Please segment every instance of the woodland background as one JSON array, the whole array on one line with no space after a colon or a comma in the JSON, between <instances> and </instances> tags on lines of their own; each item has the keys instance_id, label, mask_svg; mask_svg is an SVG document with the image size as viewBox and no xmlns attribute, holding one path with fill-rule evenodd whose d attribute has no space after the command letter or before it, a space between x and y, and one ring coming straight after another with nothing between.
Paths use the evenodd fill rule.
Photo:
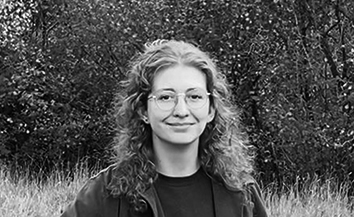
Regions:
<instances>
[{"instance_id":1,"label":"woodland background","mask_svg":"<svg viewBox=\"0 0 354 217\"><path fill-rule=\"evenodd\" d=\"M142 49L143 43L160 38L192 41L211 54L231 84L235 103L242 109L245 128L250 136L250 145L255 146L256 154L257 177L263 184L276 183L280 187L285 184L300 183L310 177L333 178L340 182L348 181L353 183L354 176L354 4L352 0L156 0L69 0L2 0L0 13L0 163L9 170L29 170L38 175L44 175L53 170L63 170L69 172L79 162L85 162L90 166L104 166L109 163L110 147L115 131L110 112L114 95L122 88L117 84L126 76L128 60Z\"/></svg>"}]
</instances>

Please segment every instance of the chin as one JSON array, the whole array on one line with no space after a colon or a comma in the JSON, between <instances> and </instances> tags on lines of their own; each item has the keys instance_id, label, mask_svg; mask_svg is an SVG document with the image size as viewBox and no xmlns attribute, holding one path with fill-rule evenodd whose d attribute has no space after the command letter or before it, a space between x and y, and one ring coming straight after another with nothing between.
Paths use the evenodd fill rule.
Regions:
<instances>
[{"instance_id":1,"label":"chin","mask_svg":"<svg viewBox=\"0 0 354 217\"><path fill-rule=\"evenodd\" d=\"M166 141L172 144L181 145L187 145L194 144L194 143L198 144L198 138L186 138L186 136L184 135L179 135L174 138Z\"/></svg>"}]
</instances>

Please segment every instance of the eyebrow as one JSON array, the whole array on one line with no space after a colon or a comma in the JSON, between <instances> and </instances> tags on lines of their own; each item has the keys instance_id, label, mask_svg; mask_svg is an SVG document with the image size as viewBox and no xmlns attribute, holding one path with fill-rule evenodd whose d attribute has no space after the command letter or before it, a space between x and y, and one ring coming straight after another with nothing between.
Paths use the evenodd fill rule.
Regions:
<instances>
[{"instance_id":1,"label":"eyebrow","mask_svg":"<svg viewBox=\"0 0 354 217\"><path fill-rule=\"evenodd\" d=\"M153 92L160 91L167 91L178 92L174 89L172 88L160 88L162 89L158 89ZM184 92L186 92L197 89L202 89L204 88L196 87L191 87L193 88L189 88Z\"/></svg>"},{"instance_id":2,"label":"eyebrow","mask_svg":"<svg viewBox=\"0 0 354 217\"><path fill-rule=\"evenodd\" d=\"M172 88L163 88L155 90L156 91L168 91L177 92Z\"/></svg>"}]
</instances>

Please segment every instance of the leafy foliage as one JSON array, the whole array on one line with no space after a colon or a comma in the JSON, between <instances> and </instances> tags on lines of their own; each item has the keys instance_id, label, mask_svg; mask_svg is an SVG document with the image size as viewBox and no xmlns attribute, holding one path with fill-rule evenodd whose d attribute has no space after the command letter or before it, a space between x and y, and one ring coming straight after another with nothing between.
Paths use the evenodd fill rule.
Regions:
<instances>
[{"instance_id":1,"label":"leafy foliage","mask_svg":"<svg viewBox=\"0 0 354 217\"><path fill-rule=\"evenodd\" d=\"M0 62L0 156L4 162L17 166L30 166L35 170L74 163L82 159L94 162L107 163L110 144L114 135L114 125L109 114L114 93L120 90L118 83L126 76L127 65L130 57L141 50L143 43L160 38L187 40L198 44L213 56L231 84L235 102L244 110L244 120L252 145L256 147L259 177L265 184L273 181L290 183L310 175L326 176L330 174L341 179L354 178L354 90L354 49L353 45L354 23L354 4L350 1L255 0L218 0L145 1L135 0L124 1L102 0L80 1L11 0L2 6L0 17L1 39Z\"/></svg>"}]
</instances>

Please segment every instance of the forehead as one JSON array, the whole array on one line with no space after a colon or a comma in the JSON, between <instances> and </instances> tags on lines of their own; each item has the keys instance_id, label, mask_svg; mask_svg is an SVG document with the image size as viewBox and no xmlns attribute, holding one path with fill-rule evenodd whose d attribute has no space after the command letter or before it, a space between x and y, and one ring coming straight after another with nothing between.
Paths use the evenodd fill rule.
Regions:
<instances>
[{"instance_id":1,"label":"forehead","mask_svg":"<svg viewBox=\"0 0 354 217\"><path fill-rule=\"evenodd\" d=\"M183 92L187 90L192 88L196 88L207 89L207 85L206 76L203 72L196 68L191 66L180 65L176 65L161 70L154 76L152 87L153 91L164 89L171 89L177 91L181 91Z\"/></svg>"}]
</instances>

